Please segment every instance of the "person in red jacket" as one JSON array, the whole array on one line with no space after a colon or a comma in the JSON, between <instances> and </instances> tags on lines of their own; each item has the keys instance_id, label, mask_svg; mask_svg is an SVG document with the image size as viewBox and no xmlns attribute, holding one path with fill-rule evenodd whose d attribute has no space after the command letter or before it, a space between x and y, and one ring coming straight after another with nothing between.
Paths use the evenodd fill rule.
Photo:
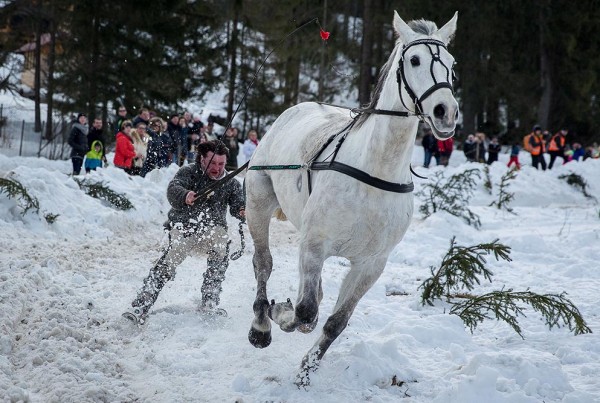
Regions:
<instances>
[{"instance_id":1,"label":"person in red jacket","mask_svg":"<svg viewBox=\"0 0 600 403\"><path fill-rule=\"evenodd\" d=\"M454 147L453 145L454 141L453 138L450 138L446 140L438 140L438 149L440 156L440 165L448 166L449 160Z\"/></svg>"},{"instance_id":2,"label":"person in red jacket","mask_svg":"<svg viewBox=\"0 0 600 403\"><path fill-rule=\"evenodd\" d=\"M132 127L131 121L123 121L121 129L116 136L116 145L115 154L113 162L116 167L123 169L129 174L131 175L135 174L133 167L133 162L135 158L142 158L142 155L135 152L133 141L130 134Z\"/></svg>"}]
</instances>

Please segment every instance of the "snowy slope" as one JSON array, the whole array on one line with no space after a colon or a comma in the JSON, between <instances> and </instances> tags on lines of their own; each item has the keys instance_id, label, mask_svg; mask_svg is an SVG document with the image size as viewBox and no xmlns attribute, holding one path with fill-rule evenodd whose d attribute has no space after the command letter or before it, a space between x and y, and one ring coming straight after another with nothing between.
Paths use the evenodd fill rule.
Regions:
<instances>
[{"instance_id":1,"label":"snowy slope","mask_svg":"<svg viewBox=\"0 0 600 403\"><path fill-rule=\"evenodd\" d=\"M119 316L135 296L165 240L161 227L169 207L164 192L177 167L131 178L111 166L90 175L131 199L136 210L122 212L84 194L70 176L70 161L0 157L0 176L18 179L40 203L40 212L22 215L16 201L0 194L0 401L63 402L363 402L600 402L600 308L600 206L557 177L573 171L588 180L590 193L600 200L600 160L572 163L543 172L525 166L511 185L515 215L488 206L493 199L480 182L469 207L481 217L482 227L479 231L447 213L438 213L424 220L417 211L405 239L394 250L382 277L360 302L346 330L329 349L308 390L299 390L293 383L301 359L314 342L334 304L341 281L348 270L347 262L339 258L328 258L323 273L324 294L319 325L313 334L285 333L274 327L272 345L263 350L254 349L247 340L256 289L251 260L254 245L246 232L247 248L243 258L230 263L221 303L229 312L228 319L207 319L196 312L205 260L189 257L178 270L176 279L164 288L145 327L137 330ZM503 322L488 321L471 334L458 317L448 314L448 305L440 301L435 307L421 306L419 286L430 274L430 266L438 266L454 235L461 246L496 240L512 248L512 262L487 261L495 276L492 284L484 282L473 292L480 293L507 288L545 293L567 292L595 333L575 336L565 328L549 330L539 315L530 310L520 320L525 340ZM272 222L274 269L269 285L269 296L279 301L296 296L298 232L287 222ZM451 174L471 167L457 151L446 173ZM495 184L506 171L506 154L489 170ZM238 247L237 222L229 216L234 249ZM418 167L423 151L417 146L412 163ZM42 218L47 213L60 214L52 225ZM437 168L416 170L430 176ZM415 178L417 191L425 181ZM386 297L386 291L404 294Z\"/></svg>"}]
</instances>

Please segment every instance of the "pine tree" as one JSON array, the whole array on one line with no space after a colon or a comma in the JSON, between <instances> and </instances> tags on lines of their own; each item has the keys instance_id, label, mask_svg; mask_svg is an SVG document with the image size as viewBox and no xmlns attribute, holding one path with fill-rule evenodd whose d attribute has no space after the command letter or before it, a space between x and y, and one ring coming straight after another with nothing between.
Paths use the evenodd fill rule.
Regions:
<instances>
[{"instance_id":1,"label":"pine tree","mask_svg":"<svg viewBox=\"0 0 600 403\"><path fill-rule=\"evenodd\" d=\"M64 41L64 51L58 61L60 77L57 81L57 90L70 95L61 106L64 111L85 110L92 114L106 102L119 99L133 111L142 106L150 107L164 113L173 111L181 101L203 93L195 91L199 88L213 84L216 78L202 69L196 69L200 64L209 68L215 66L215 60L210 58L213 39L218 35L218 30L213 30L212 24L216 24L216 10L207 9L204 3L190 4L186 1L149 1L108 3L97 0L78 3L72 8L62 28L71 33Z\"/></svg>"}]
</instances>

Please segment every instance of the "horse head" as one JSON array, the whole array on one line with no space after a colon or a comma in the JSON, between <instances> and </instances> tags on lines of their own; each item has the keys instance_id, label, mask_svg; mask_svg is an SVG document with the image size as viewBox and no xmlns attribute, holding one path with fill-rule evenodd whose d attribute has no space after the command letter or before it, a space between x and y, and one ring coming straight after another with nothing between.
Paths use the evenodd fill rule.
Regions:
<instances>
[{"instance_id":1,"label":"horse head","mask_svg":"<svg viewBox=\"0 0 600 403\"><path fill-rule=\"evenodd\" d=\"M428 122L436 138L443 140L453 136L459 113L458 104L454 96L453 85L454 74L453 69L455 61L452 55L448 52L447 47L456 30L457 14L439 30L433 22L421 20L413 21L408 24L404 22L397 12L394 12L393 26L398 38L398 46L402 46L398 51L399 55L396 76L398 84L400 100L406 109L413 111Z\"/></svg>"}]
</instances>

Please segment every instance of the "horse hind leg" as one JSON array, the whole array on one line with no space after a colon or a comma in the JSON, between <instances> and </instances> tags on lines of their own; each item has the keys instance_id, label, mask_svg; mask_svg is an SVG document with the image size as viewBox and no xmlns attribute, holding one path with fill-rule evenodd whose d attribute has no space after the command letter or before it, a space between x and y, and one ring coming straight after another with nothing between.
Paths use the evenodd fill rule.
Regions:
<instances>
[{"instance_id":1,"label":"horse hind leg","mask_svg":"<svg viewBox=\"0 0 600 403\"><path fill-rule=\"evenodd\" d=\"M383 271L387 260L387 256L373 261L352 262L352 266L350 271L346 276L340 288L340 293L332 314L328 319L323 328L323 332L321 336L315 344L304 357L302 362L300 371L296 378L296 384L300 387L307 387L310 383L310 373L316 370L320 361L330 346L346 327L351 316L359 301L378 279Z\"/></svg>"},{"instance_id":2,"label":"horse hind leg","mask_svg":"<svg viewBox=\"0 0 600 403\"><path fill-rule=\"evenodd\" d=\"M256 298L253 304L253 309L255 316L252 322L248 337L250 343L257 348L267 347L271 342L271 324L268 316L269 306L267 295L267 283L272 271L273 262L269 246L269 229L270 221L273 211L279 206L269 178L265 175L258 174L252 177L248 184L247 189L251 190L248 194L246 206L247 210L247 221L250 233L253 239L255 250L253 258L254 273L257 284L257 291Z\"/></svg>"},{"instance_id":3,"label":"horse hind leg","mask_svg":"<svg viewBox=\"0 0 600 403\"><path fill-rule=\"evenodd\" d=\"M271 341L271 324L268 314L270 306L266 294L266 280L262 282L265 284L261 288L261 281L257 279L260 277L268 277L268 275L264 276L267 271L270 275L272 268L272 257L269 266L261 266L269 268L265 271L260 270L258 265L255 259L253 259L254 270L258 285L256 298L253 304L253 309L255 316L252 322L248 337L249 342L254 346L258 348L264 348L270 345Z\"/></svg>"}]
</instances>

